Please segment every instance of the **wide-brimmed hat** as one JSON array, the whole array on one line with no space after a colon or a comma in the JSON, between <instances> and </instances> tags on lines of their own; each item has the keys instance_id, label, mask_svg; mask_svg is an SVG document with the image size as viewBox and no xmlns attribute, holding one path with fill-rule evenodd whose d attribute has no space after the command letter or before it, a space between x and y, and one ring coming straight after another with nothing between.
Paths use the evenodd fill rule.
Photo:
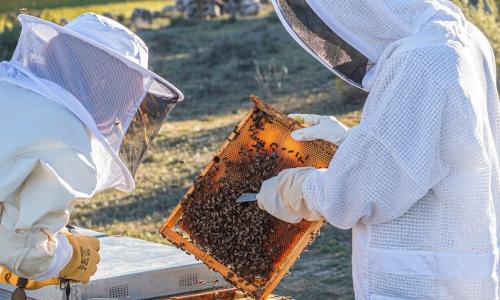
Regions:
<instances>
[{"instance_id":1,"label":"wide-brimmed hat","mask_svg":"<svg viewBox=\"0 0 500 300\"><path fill-rule=\"evenodd\" d=\"M145 43L134 33L119 23L109 18L92 13L85 13L63 26L30 15L19 15L22 30L18 45L10 63L37 83L37 91L63 105L73 113L91 130L107 151L113 158L113 162L106 161L102 164L100 177L105 179L99 189L114 187L130 192L134 187L133 176L148 146L156 135L167 115L176 103L183 100L183 94L168 81L148 68L148 49Z\"/></svg>"}]
</instances>

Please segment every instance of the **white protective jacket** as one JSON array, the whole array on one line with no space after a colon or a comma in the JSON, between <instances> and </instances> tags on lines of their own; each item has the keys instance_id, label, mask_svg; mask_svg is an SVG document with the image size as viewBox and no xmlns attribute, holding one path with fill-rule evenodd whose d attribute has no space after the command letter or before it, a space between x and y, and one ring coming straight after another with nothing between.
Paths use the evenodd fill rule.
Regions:
<instances>
[{"instance_id":1,"label":"white protective jacket","mask_svg":"<svg viewBox=\"0 0 500 300\"><path fill-rule=\"evenodd\" d=\"M11 60L0 63L0 185L0 264L19 276L40 280L57 276L71 258L73 249L60 230L67 224L71 209L78 199L90 198L95 193L113 188L128 192L134 189L133 175L148 145L159 129L167 114L183 97L181 92L166 80L148 69L148 48L139 37L122 25L111 19L92 13L85 13L62 26L29 15L19 15L22 30L18 44Z\"/></svg>"},{"instance_id":2,"label":"white protective jacket","mask_svg":"<svg viewBox=\"0 0 500 300\"><path fill-rule=\"evenodd\" d=\"M72 248L64 235L60 232L68 222L69 216L76 199L90 197L96 188L96 169L91 156L91 145L88 131L79 120L65 108L49 99L5 80L0 80L0 137L2 141L0 149L0 202L0 264L6 267L16 274L28 278L40 280L56 277L69 261L73 252Z\"/></svg>"},{"instance_id":3,"label":"white protective jacket","mask_svg":"<svg viewBox=\"0 0 500 300\"><path fill-rule=\"evenodd\" d=\"M376 63L370 91L360 125L354 128L338 150L328 169L316 171L306 179L303 191L309 207L325 216L336 228L353 229L353 274L356 299L498 299L498 238L500 231L500 182L499 178L500 114L494 54L485 36L464 18L461 12L448 1L427 1L365 0L361 1L325 0L316 2L316 9L330 16L343 31L368 50Z\"/></svg>"}]
</instances>

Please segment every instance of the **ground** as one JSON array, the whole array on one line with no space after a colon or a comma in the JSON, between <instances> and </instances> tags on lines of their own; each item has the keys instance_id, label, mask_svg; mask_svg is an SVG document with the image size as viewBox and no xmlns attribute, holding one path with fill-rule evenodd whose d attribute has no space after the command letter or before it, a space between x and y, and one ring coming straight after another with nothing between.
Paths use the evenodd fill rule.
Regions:
<instances>
[{"instance_id":1,"label":"ground","mask_svg":"<svg viewBox=\"0 0 500 300\"><path fill-rule=\"evenodd\" d=\"M346 93L354 97L345 101L346 87L335 80L333 75L296 45L272 14L265 13L259 17L198 22L176 21L169 27L150 31L144 30L139 33L151 47L151 65L154 70L167 78L185 93L186 100L175 108L160 133L137 175L137 190L130 195L114 192L105 193L78 206L72 220L75 224L113 234L122 234L159 242L167 242L156 233L167 215L179 201L196 176L219 148L234 126L240 121L250 108L249 95L257 94L287 113L296 112L342 115L344 121L354 124L359 117L359 110L363 95L359 93ZM350 273L350 232L337 230L327 225L316 242L301 258L279 287L277 292L286 295L292 295L297 299L352 299L352 287Z\"/></svg>"}]
</instances>

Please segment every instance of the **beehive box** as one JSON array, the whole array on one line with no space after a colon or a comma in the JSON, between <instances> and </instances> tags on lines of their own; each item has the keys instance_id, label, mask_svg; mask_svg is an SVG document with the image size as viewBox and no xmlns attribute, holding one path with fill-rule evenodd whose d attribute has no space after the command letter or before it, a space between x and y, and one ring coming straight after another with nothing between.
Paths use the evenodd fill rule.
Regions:
<instances>
[{"instance_id":1,"label":"beehive box","mask_svg":"<svg viewBox=\"0 0 500 300\"><path fill-rule=\"evenodd\" d=\"M221 149L204 170L168 218L160 230L161 234L179 247L190 253L224 276L226 280L257 299L265 299L274 289L309 243L314 239L324 222L322 221L311 222L304 220L297 224L290 224L273 217L258 208L257 203L234 203L242 193L258 192L263 181L276 175L284 169L308 166L326 169L335 152L335 146L323 141L297 142L291 138L290 132L303 127L297 120L290 119L253 95L254 108L233 131Z\"/></svg>"}]
</instances>

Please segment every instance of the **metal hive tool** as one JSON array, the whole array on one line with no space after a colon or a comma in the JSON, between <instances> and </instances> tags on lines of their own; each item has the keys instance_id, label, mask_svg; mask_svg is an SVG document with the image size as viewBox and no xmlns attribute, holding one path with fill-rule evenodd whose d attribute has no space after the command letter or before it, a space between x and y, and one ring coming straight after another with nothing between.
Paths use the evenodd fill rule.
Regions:
<instances>
[{"instance_id":1,"label":"metal hive tool","mask_svg":"<svg viewBox=\"0 0 500 300\"><path fill-rule=\"evenodd\" d=\"M327 167L335 152L335 146L324 141L296 142L290 136L291 131L304 127L297 121L289 118L253 95L250 100L254 103L254 108L234 130L219 152L203 171L160 229L161 234L179 247L190 253L224 276L227 281L258 299L265 299L275 288L310 242L314 239L324 222L320 221L315 222L303 221L297 224L290 224L277 219L260 210L255 202L242 204L235 201L241 194L257 192L263 180L276 175L282 170L289 168L308 166L319 168Z\"/></svg>"}]
</instances>

